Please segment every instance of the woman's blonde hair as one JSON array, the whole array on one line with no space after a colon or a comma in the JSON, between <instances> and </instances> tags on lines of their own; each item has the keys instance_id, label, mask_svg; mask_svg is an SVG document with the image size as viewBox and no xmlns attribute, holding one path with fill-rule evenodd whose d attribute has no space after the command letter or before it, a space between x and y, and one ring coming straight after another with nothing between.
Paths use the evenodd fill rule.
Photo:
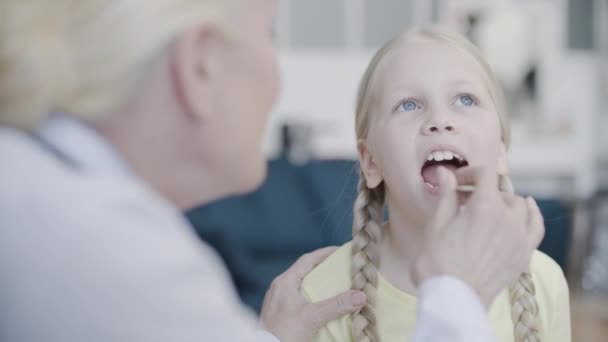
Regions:
<instances>
[{"instance_id":1,"label":"woman's blonde hair","mask_svg":"<svg viewBox=\"0 0 608 342\"><path fill-rule=\"evenodd\" d=\"M385 195L384 182L375 188L367 188L364 175L361 171L358 186L358 195L354 205L353 235L351 271L353 289L361 290L368 296L368 302L358 313L353 314L352 333L355 342L379 341L376 325L376 292L378 280L379 244L381 240ZM461 35L436 27L414 28L402 33L387 43L376 53L363 76L359 88L356 106L356 132L357 140L367 139L370 123L370 108L373 97L373 89L376 81L378 68L385 56L401 43L409 39L420 38L446 43L471 55L481 67L486 85L499 117L501 128L501 138L507 149L509 144L509 125L503 92L490 67L473 44ZM538 312L534 284L530 274L524 273L519 278L517 282L510 287L510 299L512 306L512 319L514 323L515 342L531 342L540 341L539 335ZM501 191L513 192L513 187L509 177L501 177Z\"/></svg>"},{"instance_id":2,"label":"woman's blonde hair","mask_svg":"<svg viewBox=\"0 0 608 342\"><path fill-rule=\"evenodd\" d=\"M62 111L86 120L94 120L115 110L126 100L143 78L146 66L152 62L177 34L191 26L204 21L210 21L228 31L227 15L232 5L240 0L20 0L1 0L0 5L0 126L11 126L27 130L35 128L53 111Z\"/></svg>"}]
</instances>

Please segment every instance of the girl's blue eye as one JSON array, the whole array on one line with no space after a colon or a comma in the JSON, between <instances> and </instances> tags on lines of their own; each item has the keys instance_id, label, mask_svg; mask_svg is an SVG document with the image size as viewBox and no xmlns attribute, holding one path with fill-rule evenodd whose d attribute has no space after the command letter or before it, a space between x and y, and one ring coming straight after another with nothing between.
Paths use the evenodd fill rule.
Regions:
<instances>
[{"instance_id":1,"label":"girl's blue eye","mask_svg":"<svg viewBox=\"0 0 608 342\"><path fill-rule=\"evenodd\" d=\"M399 105L398 110L401 111L412 111L418 109L418 105L415 101L411 100L406 100Z\"/></svg>"},{"instance_id":2,"label":"girl's blue eye","mask_svg":"<svg viewBox=\"0 0 608 342\"><path fill-rule=\"evenodd\" d=\"M462 95L458 96L456 103L458 106L462 106L466 107L473 106L475 103L475 101L472 96L468 95L464 94L466 95Z\"/></svg>"}]
</instances>

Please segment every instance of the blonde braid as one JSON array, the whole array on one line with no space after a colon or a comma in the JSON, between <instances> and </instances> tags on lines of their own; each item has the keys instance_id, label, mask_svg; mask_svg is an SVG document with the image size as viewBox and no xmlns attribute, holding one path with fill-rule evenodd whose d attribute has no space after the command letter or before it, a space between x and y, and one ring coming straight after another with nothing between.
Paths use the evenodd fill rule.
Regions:
<instances>
[{"instance_id":1,"label":"blonde braid","mask_svg":"<svg viewBox=\"0 0 608 342\"><path fill-rule=\"evenodd\" d=\"M375 314L379 259L379 245L382 234L381 227L385 197L383 184L373 189L369 189L366 185L364 174L360 174L358 186L358 196L354 205L351 275L352 279L352 288L364 292L368 298L365 306L358 312L353 314L352 333L354 342L379 342L376 326L376 314Z\"/></svg>"},{"instance_id":2,"label":"blonde braid","mask_svg":"<svg viewBox=\"0 0 608 342\"><path fill-rule=\"evenodd\" d=\"M512 320L514 324L514 334L515 342L540 342L538 314L538 305L535 296L535 288L532 277L530 273L523 273L518 279L516 283L511 286L509 290L510 296L510 300L512 307ZM514 193L513 184L507 176L501 176L501 190L507 192Z\"/></svg>"}]
</instances>

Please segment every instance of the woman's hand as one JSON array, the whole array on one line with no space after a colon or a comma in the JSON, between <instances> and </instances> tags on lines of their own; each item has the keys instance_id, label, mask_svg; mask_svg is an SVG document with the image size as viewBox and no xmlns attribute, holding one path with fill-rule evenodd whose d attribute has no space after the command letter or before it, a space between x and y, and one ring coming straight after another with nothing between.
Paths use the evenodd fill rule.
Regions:
<instances>
[{"instance_id":1,"label":"woman's hand","mask_svg":"<svg viewBox=\"0 0 608 342\"><path fill-rule=\"evenodd\" d=\"M365 303L366 299L364 293L357 291L348 291L321 302L309 304L299 291L303 279L308 273L328 256L335 251L337 247L327 247L308 254L304 255L285 272L274 280L264 299L261 315L262 324L267 331L273 334L282 342L310 342L318 331L330 321L360 309Z\"/></svg>"},{"instance_id":2,"label":"woman's hand","mask_svg":"<svg viewBox=\"0 0 608 342\"><path fill-rule=\"evenodd\" d=\"M532 253L538 246L542 240L545 230L542 216L538 207L533 199L499 192L497 188L498 176L493 172L478 168L462 168L453 173L445 169L439 170L441 179L441 198L436 213L426 229L423 243L425 247L415 261L411 272L415 285L418 286L427 279L441 275L447 275L460 279L474 289L487 308L500 291L515 281L520 274L528 270ZM461 206L456 188L458 184L466 184L475 186L473 192Z\"/></svg>"}]
</instances>

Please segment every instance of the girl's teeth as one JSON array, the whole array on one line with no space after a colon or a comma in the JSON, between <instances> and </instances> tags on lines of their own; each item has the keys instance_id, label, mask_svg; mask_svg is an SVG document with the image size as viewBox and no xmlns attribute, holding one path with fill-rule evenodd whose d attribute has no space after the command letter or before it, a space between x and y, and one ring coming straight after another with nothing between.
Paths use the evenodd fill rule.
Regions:
<instances>
[{"instance_id":1,"label":"girl's teeth","mask_svg":"<svg viewBox=\"0 0 608 342\"><path fill-rule=\"evenodd\" d=\"M452 160L455 158L462 163L463 159L460 155L451 151L436 151L431 153L430 153L428 157L427 156L427 161L435 161Z\"/></svg>"}]
</instances>

